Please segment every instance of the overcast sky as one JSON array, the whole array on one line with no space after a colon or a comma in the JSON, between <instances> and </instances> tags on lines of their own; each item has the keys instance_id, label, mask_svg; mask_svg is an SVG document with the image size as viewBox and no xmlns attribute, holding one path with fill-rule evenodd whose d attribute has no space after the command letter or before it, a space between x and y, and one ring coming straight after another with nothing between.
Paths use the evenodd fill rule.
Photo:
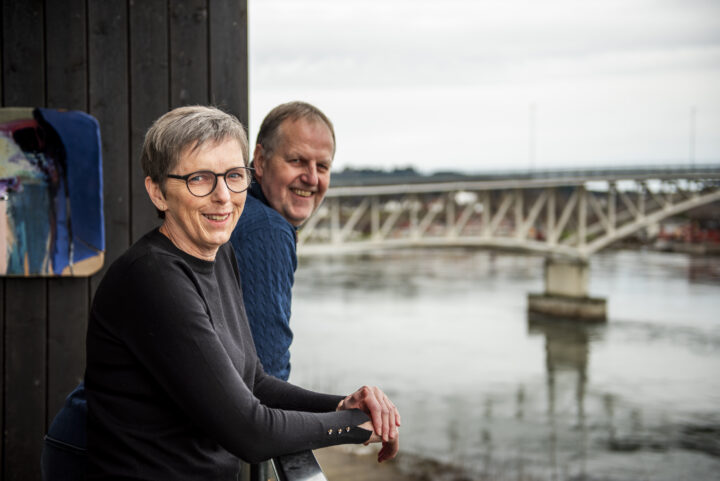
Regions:
<instances>
[{"instance_id":1,"label":"overcast sky","mask_svg":"<svg viewBox=\"0 0 720 481\"><path fill-rule=\"evenodd\" d=\"M271 107L289 100L306 100L318 106L334 121L338 142L334 170L349 167L394 168L412 166L424 172L443 170L540 169L545 167L720 163L720 0L443 0L249 0L250 100L250 136L253 144L261 120Z\"/></svg>"}]
</instances>

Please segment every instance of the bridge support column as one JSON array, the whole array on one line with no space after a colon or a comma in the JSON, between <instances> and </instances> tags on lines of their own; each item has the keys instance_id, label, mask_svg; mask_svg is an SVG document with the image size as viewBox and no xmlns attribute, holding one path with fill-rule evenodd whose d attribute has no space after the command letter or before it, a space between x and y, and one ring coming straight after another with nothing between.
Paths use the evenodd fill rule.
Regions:
<instances>
[{"instance_id":1,"label":"bridge support column","mask_svg":"<svg viewBox=\"0 0 720 481\"><path fill-rule=\"evenodd\" d=\"M593 321L606 321L606 299L588 297L588 288L589 265L586 261L548 258L545 263L545 294L528 294L528 312L553 317Z\"/></svg>"}]
</instances>

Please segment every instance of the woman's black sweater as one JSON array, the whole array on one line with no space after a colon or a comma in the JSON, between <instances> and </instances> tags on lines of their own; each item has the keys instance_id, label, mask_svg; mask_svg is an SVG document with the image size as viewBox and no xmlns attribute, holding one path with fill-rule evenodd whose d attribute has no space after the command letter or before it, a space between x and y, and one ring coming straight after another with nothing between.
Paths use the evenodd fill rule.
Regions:
<instances>
[{"instance_id":1,"label":"woman's black sweater","mask_svg":"<svg viewBox=\"0 0 720 481\"><path fill-rule=\"evenodd\" d=\"M337 444L365 442L371 432L356 427L370 418L359 410L333 412L341 397L316 393L292 385L265 374L257 357L243 305L239 273L231 246L221 246L214 262L204 261L181 251L156 229L138 241L110 267L95 294L88 325L86 387L88 402L88 479L199 480L235 480L239 470L239 458L253 463L279 455Z\"/></svg>"}]
</instances>

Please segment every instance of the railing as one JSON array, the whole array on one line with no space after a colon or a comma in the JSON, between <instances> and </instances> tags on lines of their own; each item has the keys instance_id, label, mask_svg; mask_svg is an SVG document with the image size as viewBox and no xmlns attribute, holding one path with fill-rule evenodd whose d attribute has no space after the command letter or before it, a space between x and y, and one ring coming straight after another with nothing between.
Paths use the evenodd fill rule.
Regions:
<instances>
[{"instance_id":1,"label":"railing","mask_svg":"<svg viewBox=\"0 0 720 481\"><path fill-rule=\"evenodd\" d=\"M328 481L324 474L312 451L308 450L303 452L280 456L272 459L272 465L277 481ZM251 465L250 474L250 481L266 481L269 479L267 467L270 463L259 464Z\"/></svg>"},{"instance_id":2,"label":"railing","mask_svg":"<svg viewBox=\"0 0 720 481\"><path fill-rule=\"evenodd\" d=\"M604 180L582 177L509 179L344 187L332 188L327 192L326 201L303 226L298 235L298 254L304 256L334 252L364 252L386 248L411 247L466 247L470 246L515 249L585 259L610 244L665 219L701 205L720 200L720 167L711 173L693 172L683 177L668 172L637 174L628 178L616 173L606 175Z\"/></svg>"}]
</instances>

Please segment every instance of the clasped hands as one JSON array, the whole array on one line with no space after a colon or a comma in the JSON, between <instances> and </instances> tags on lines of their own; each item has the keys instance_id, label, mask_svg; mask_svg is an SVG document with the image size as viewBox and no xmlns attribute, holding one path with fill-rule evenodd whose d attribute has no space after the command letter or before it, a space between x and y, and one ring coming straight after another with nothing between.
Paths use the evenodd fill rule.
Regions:
<instances>
[{"instance_id":1,"label":"clasped hands","mask_svg":"<svg viewBox=\"0 0 720 481\"><path fill-rule=\"evenodd\" d=\"M400 415L396 407L380 388L364 386L344 398L338 405L336 410L359 409L369 415L371 420L357 426L373 432L366 443L382 442L382 447L378 454L378 463L394 458L399 450L399 427L401 423Z\"/></svg>"}]
</instances>

